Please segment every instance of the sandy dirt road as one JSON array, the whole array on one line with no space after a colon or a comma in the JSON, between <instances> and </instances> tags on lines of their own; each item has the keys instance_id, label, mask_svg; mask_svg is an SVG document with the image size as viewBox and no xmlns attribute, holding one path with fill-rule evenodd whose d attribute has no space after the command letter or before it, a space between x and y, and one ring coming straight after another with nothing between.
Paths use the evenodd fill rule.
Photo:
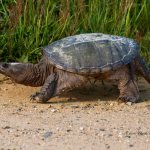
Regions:
<instances>
[{"instance_id":1,"label":"sandy dirt road","mask_svg":"<svg viewBox=\"0 0 150 150\"><path fill-rule=\"evenodd\" d=\"M95 88L91 87L86 89L85 88L72 91L61 96L51 99L51 101L45 104L31 103L29 100L30 93L31 94L39 89L37 88L28 87L12 83L10 80L5 80L4 76L0 76L0 150L4 150L8 149L13 150L35 150L33 149L40 150L108 150L106 149L115 150L150 150L150 86L145 80L139 80L138 83L140 91L140 103L129 106L123 103L117 103L118 90L114 85L106 83L105 86L99 85Z\"/></svg>"}]
</instances>

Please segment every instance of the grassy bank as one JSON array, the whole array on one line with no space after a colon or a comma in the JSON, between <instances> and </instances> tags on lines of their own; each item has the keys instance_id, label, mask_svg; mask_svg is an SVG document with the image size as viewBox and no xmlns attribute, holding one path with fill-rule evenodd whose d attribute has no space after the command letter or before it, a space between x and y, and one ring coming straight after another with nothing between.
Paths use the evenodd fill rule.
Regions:
<instances>
[{"instance_id":1,"label":"grassy bank","mask_svg":"<svg viewBox=\"0 0 150 150\"><path fill-rule=\"evenodd\" d=\"M56 0L17 0L0 0L0 60L11 61L21 61L25 62L30 61L36 61L40 58L41 52L40 47L48 44L63 37L80 33L95 32L99 32L119 35L133 38L137 40L140 44L142 49L142 53L146 59L150 58L150 4L150 0Z\"/></svg>"}]
</instances>

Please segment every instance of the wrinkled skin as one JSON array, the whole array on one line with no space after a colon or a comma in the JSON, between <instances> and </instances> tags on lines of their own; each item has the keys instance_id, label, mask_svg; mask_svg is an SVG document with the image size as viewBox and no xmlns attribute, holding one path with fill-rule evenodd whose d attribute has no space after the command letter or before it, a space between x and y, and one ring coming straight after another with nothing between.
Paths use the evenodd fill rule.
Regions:
<instances>
[{"instance_id":1,"label":"wrinkled skin","mask_svg":"<svg viewBox=\"0 0 150 150\"><path fill-rule=\"evenodd\" d=\"M11 79L20 84L22 84L30 86L42 86L41 90L32 95L31 96L31 100L38 102L45 102L49 100L51 98L62 93L62 92L70 90L74 88L80 87L86 84L89 80L89 79L102 80L117 80L118 82L118 88L120 91L119 99L128 102L137 102L139 98L139 93L137 85L134 78L135 72L136 71L138 71L150 84L150 71L146 64L142 59L140 56L137 56L131 63L120 67L118 69L104 73L101 73L94 75L89 76L72 73L59 69L49 63L46 58L41 59L41 60L38 64L22 63L7 63L1 62L0 65L0 73L10 77Z\"/></svg>"}]
</instances>

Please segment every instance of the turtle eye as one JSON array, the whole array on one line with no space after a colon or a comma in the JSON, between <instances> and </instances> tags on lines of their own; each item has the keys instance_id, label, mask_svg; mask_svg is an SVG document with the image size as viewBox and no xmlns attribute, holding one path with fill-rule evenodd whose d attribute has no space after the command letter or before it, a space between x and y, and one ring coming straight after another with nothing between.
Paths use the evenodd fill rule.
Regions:
<instances>
[{"instance_id":1,"label":"turtle eye","mask_svg":"<svg viewBox=\"0 0 150 150\"><path fill-rule=\"evenodd\" d=\"M4 68L8 68L9 64L7 63L3 63L2 66Z\"/></svg>"}]
</instances>

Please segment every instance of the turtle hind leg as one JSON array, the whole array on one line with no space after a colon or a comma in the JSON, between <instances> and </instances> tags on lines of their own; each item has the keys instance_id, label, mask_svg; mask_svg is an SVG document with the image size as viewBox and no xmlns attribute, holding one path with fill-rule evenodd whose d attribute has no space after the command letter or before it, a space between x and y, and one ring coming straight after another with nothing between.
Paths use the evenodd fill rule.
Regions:
<instances>
[{"instance_id":1,"label":"turtle hind leg","mask_svg":"<svg viewBox=\"0 0 150 150\"><path fill-rule=\"evenodd\" d=\"M139 97L139 93L137 85L135 81L131 79L127 80L129 81L121 79L119 82L118 89L119 87L120 93L118 100L120 100L126 102L130 102L134 103L138 101Z\"/></svg>"},{"instance_id":2,"label":"turtle hind leg","mask_svg":"<svg viewBox=\"0 0 150 150\"><path fill-rule=\"evenodd\" d=\"M138 101L139 97L139 92L136 82L134 78L134 69L132 68L132 64L127 64L129 65L124 66L117 70L111 75L110 79L114 79L119 81L118 86L118 90L119 88L120 94L118 100L120 100L126 102L132 102L134 103Z\"/></svg>"},{"instance_id":3,"label":"turtle hind leg","mask_svg":"<svg viewBox=\"0 0 150 150\"><path fill-rule=\"evenodd\" d=\"M48 101L51 97L53 97L54 94L56 89L58 77L56 74L53 73L49 76L48 76L45 82L40 91L35 93L30 96L30 100L34 102L34 101L44 103Z\"/></svg>"}]
</instances>

